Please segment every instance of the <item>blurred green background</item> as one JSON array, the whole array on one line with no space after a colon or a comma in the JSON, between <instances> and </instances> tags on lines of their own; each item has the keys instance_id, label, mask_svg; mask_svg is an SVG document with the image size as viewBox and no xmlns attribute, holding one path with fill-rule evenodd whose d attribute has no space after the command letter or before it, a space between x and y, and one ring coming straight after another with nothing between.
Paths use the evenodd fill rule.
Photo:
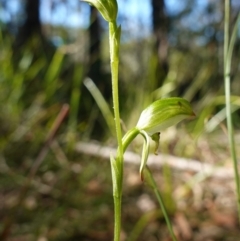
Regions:
<instances>
[{"instance_id":1,"label":"blurred green background","mask_svg":"<svg viewBox=\"0 0 240 241\"><path fill-rule=\"evenodd\" d=\"M90 90L85 79L90 78L102 94L112 113L111 80L109 61L108 33L106 24L95 9L77 0L0 0L0 234L1 240L20 241L36 240L38 241L111 240L113 232L113 212L111 178L109 161L102 157L80 153L75 146L80 143L95 143L106 146L117 147L110 116L100 108L104 103L100 97L95 101L96 89ZM122 26L119 74L120 106L124 132L136 124L142 109L154 100L164 97L175 96L183 97L190 101L197 116L194 120L184 122L161 133L161 142L160 153L187 158L210 164L215 167L231 168L226 132L225 119L223 70L224 2L216 0L209 1L193 0L178 1L174 0L119 0L119 22ZM230 194L228 187L217 192L215 186L207 186L208 178L197 180L194 172L169 168L167 164L155 172L169 212L172 218L180 240L236 240L239 234L234 213L236 209L232 179L229 180ZM123 240L170 240L161 212L157 209L156 200L138 176L138 166L130 165L126 167L126 173L123 203ZM240 44L240 30L238 35L234 51L231 74L233 118L237 148L240 144L240 96L240 70L239 66ZM240 8L239 0L232 0L231 30L235 22ZM205 226L207 222L220 229L206 237ZM220 225L214 217L223 213L219 209L231 214ZM137 151L142 142L137 139L131 150ZM233 204L229 205L224 202L224 195L228 195ZM141 208L141 199L146 204L147 208ZM209 206L216 211L213 216L209 210ZM64 113L63 108L69 108L68 114ZM188 228L180 226L184 221ZM221 180L217 180L217 184L222 185ZM194 185L188 185L194 179Z\"/></svg>"}]
</instances>

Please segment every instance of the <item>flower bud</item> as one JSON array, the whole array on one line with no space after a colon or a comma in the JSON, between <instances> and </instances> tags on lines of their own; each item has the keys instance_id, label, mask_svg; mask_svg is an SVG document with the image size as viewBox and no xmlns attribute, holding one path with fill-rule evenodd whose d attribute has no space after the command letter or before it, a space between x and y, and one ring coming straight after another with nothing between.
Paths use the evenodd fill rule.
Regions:
<instances>
[{"instance_id":1,"label":"flower bud","mask_svg":"<svg viewBox=\"0 0 240 241\"><path fill-rule=\"evenodd\" d=\"M158 100L154 102L144 110L141 114L138 122L136 126L140 131L143 130L150 136L154 135L156 133L160 132L165 129L171 126L176 124L182 120L188 117L195 116L195 115L188 101L182 98L177 97L173 97L171 98L167 98Z\"/></svg>"},{"instance_id":2,"label":"flower bud","mask_svg":"<svg viewBox=\"0 0 240 241\"><path fill-rule=\"evenodd\" d=\"M106 21L111 22L115 21L117 16L118 8L117 1L115 0L83 0L81 1L87 2L97 8L98 10Z\"/></svg>"}]
</instances>

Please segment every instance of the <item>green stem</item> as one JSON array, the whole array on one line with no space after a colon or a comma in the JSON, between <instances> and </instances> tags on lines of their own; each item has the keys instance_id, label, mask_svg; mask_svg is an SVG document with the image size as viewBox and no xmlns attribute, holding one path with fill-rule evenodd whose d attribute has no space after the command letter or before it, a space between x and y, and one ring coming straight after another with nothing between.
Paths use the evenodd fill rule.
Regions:
<instances>
[{"instance_id":1,"label":"green stem","mask_svg":"<svg viewBox=\"0 0 240 241\"><path fill-rule=\"evenodd\" d=\"M157 187L157 185L149 168L146 165L146 168L144 168L145 179L154 192L156 196L162 211L170 233L171 237L173 241L177 241L176 237L175 237L171 223L169 218L160 193Z\"/></svg>"},{"instance_id":2,"label":"green stem","mask_svg":"<svg viewBox=\"0 0 240 241\"><path fill-rule=\"evenodd\" d=\"M120 28L117 27L116 21L112 22L109 22L109 34L110 56L110 60L112 79L112 90L113 100L114 116L118 147L118 151L116 160L116 170L112 174L113 182L117 183L115 186L113 194L114 202L114 241L120 241L121 221L121 213L122 191L123 165L123 158L122 135L119 108L118 80L118 75L119 55L120 33Z\"/></svg>"},{"instance_id":3,"label":"green stem","mask_svg":"<svg viewBox=\"0 0 240 241\"><path fill-rule=\"evenodd\" d=\"M123 155L121 158L120 156L120 152L121 154L119 147L118 148L117 155L116 159L112 158L111 159L112 174L113 188L114 209L114 241L119 241L120 239L121 223L121 213L122 193L122 184L123 166L123 162L119 159L123 160ZM122 150L124 153L126 149L131 142L137 135L140 132L137 128L133 128L126 133L121 142L123 150Z\"/></svg>"},{"instance_id":4,"label":"green stem","mask_svg":"<svg viewBox=\"0 0 240 241\"><path fill-rule=\"evenodd\" d=\"M228 51L229 41L229 20L230 10L230 6L229 6L230 4L229 0L225 0L225 8L224 25L224 50L223 48L224 54L223 52L224 56L224 73L225 75L226 65Z\"/></svg>"},{"instance_id":5,"label":"green stem","mask_svg":"<svg viewBox=\"0 0 240 241\"><path fill-rule=\"evenodd\" d=\"M120 119L119 108L119 103L118 82L118 75L119 55L119 29L117 26L116 22L109 22L109 33L110 53L110 59L112 78L112 85L113 105L114 111L115 125L117 137L118 147L119 153L117 154L121 157L123 156L122 141L122 135ZM124 161L122 159L122 157L120 161Z\"/></svg>"},{"instance_id":6,"label":"green stem","mask_svg":"<svg viewBox=\"0 0 240 241\"><path fill-rule=\"evenodd\" d=\"M122 201L121 199L123 198L116 196L114 196L114 241L118 241L120 240L121 226L121 205Z\"/></svg>"},{"instance_id":7,"label":"green stem","mask_svg":"<svg viewBox=\"0 0 240 241\"><path fill-rule=\"evenodd\" d=\"M225 94L226 112L227 120L228 136L231 155L234 167L235 178L237 197L238 217L240 223L240 186L239 179L238 166L236 153L234 135L234 131L232 123L231 106L231 99L230 101L231 96L230 81L231 57L233 45L232 40L230 46L229 43L229 26L230 6L230 2L229 0L225 0L225 5L224 38L224 74L225 90Z\"/></svg>"},{"instance_id":8,"label":"green stem","mask_svg":"<svg viewBox=\"0 0 240 241\"><path fill-rule=\"evenodd\" d=\"M139 129L138 130L135 126L134 128L130 129L124 136L122 140L123 149L123 153L125 153L126 150L129 145L135 138L140 132Z\"/></svg>"}]
</instances>

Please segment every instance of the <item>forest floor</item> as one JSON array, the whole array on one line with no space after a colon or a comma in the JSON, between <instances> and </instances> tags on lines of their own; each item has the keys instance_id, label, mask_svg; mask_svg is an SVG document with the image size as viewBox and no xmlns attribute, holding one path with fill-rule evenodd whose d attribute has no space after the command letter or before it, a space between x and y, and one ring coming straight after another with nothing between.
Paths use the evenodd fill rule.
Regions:
<instances>
[{"instance_id":1,"label":"forest floor","mask_svg":"<svg viewBox=\"0 0 240 241\"><path fill-rule=\"evenodd\" d=\"M76 144L76 153L70 158L64 157L64 153L59 152L59 146L52 147L47 159L42 165L37 174L22 203L18 208L14 209L24 180L23 172L20 176L21 168L2 171L0 179L1 188L0 197L0 216L1 220L0 231L6 224L6 218L11 217L10 231L7 236L7 241L105 241L112 240L113 234L113 208L111 174L110 165L108 159L110 149L93 142ZM200 149L190 156L181 158L171 154L164 155L160 152L158 156L149 156L149 166L153 173L170 217L178 241L235 241L240 240L240 230L238 221L234 178L231 160L226 149L227 140L222 138L207 139L203 138L195 145ZM140 156L130 151L126 154L126 162L124 174L122 214L122 241L170 241L171 239L164 219L155 196L147 185L140 180L139 169ZM237 146L239 141L237 137Z\"/></svg>"}]
</instances>

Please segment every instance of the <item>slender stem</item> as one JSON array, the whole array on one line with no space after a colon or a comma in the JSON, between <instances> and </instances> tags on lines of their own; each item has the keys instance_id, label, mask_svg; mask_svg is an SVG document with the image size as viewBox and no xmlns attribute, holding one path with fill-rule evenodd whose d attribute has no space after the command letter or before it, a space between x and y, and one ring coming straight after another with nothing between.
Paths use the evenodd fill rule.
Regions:
<instances>
[{"instance_id":1,"label":"slender stem","mask_svg":"<svg viewBox=\"0 0 240 241\"><path fill-rule=\"evenodd\" d=\"M122 140L123 150L124 154L126 150L129 145L133 140L140 132L135 126L134 128L130 129L124 136Z\"/></svg>"},{"instance_id":2,"label":"slender stem","mask_svg":"<svg viewBox=\"0 0 240 241\"><path fill-rule=\"evenodd\" d=\"M231 98L230 80L231 58L229 55L230 48L229 43L229 26L230 6L230 2L229 0L225 0L225 9L224 40L224 72L225 92L226 114L227 118L228 136L231 155L234 166L235 179L237 196L238 217L240 223L240 186L238 168L237 158L236 153L234 135L234 131L232 122L231 107L230 96Z\"/></svg>"},{"instance_id":3,"label":"slender stem","mask_svg":"<svg viewBox=\"0 0 240 241\"><path fill-rule=\"evenodd\" d=\"M117 157L115 161L115 159L111 160L112 170L113 189L114 209L114 241L118 241L120 240L121 222L121 215L122 195L122 179L123 171L122 173L123 167L123 162L119 162L120 155L119 157L120 151L118 146ZM137 128L133 128L126 133L121 142L123 150L124 153L126 149L133 139L139 134L139 130ZM122 159L123 161L123 156Z\"/></svg>"},{"instance_id":4,"label":"slender stem","mask_svg":"<svg viewBox=\"0 0 240 241\"><path fill-rule=\"evenodd\" d=\"M114 116L116 132L117 137L118 149L117 157L115 161L117 162L115 167L116 167L114 172L112 172L112 176L115 187L113 192L114 204L114 241L120 241L121 221L121 213L122 191L123 165L123 156L122 135L119 108L118 80L118 73L119 57L120 31L117 26L116 21L113 22L109 22L109 34L110 56L110 60L112 79L112 92L113 100ZM115 164L110 164L113 165Z\"/></svg>"},{"instance_id":5,"label":"slender stem","mask_svg":"<svg viewBox=\"0 0 240 241\"><path fill-rule=\"evenodd\" d=\"M225 73L226 67L226 63L228 51L229 41L229 23L230 7L230 0L225 0L225 8L224 25L224 50L223 48L224 54L223 52L224 56L224 75Z\"/></svg>"},{"instance_id":6,"label":"slender stem","mask_svg":"<svg viewBox=\"0 0 240 241\"><path fill-rule=\"evenodd\" d=\"M116 22L109 22L109 32L110 52L110 61L111 65L112 81L112 85L113 105L114 111L115 125L117 137L118 146L119 152L119 156L121 157L123 156L122 139L122 135L120 119L119 107L119 103L118 82L118 75L119 55L119 40L118 36L119 32ZM119 160L122 161L122 160L123 159Z\"/></svg>"},{"instance_id":7,"label":"slender stem","mask_svg":"<svg viewBox=\"0 0 240 241\"><path fill-rule=\"evenodd\" d=\"M121 226L121 207L122 201L120 196L115 196L114 194L114 241L118 241L120 240Z\"/></svg>"},{"instance_id":8,"label":"slender stem","mask_svg":"<svg viewBox=\"0 0 240 241\"><path fill-rule=\"evenodd\" d=\"M146 179L145 179L150 186L153 190L156 196L160 206L166 222L167 224L168 229L170 233L171 237L173 241L177 241L177 240L173 231L173 229L169 218L160 193L157 187L157 185L149 168L146 165L146 168L144 170Z\"/></svg>"}]
</instances>

